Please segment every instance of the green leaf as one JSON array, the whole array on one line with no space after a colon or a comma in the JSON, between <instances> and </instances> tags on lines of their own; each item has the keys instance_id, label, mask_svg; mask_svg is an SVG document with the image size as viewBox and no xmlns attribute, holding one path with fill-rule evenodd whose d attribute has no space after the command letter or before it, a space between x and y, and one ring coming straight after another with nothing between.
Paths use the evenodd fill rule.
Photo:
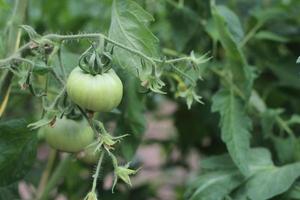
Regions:
<instances>
[{"instance_id":1,"label":"green leaf","mask_svg":"<svg viewBox=\"0 0 300 200\"><path fill-rule=\"evenodd\" d=\"M251 122L246 114L241 100L234 96L233 91L221 90L213 97L212 112L219 112L221 117L221 124L222 140L225 142L230 155L235 163L244 175L249 174L248 158L248 154L250 147L250 138Z\"/></svg>"},{"instance_id":2,"label":"green leaf","mask_svg":"<svg viewBox=\"0 0 300 200\"><path fill-rule=\"evenodd\" d=\"M240 22L238 16L228 8L224 6L218 6L216 7L219 17L221 17L222 15L222 20L225 22L227 27L223 27L229 31L228 37L229 35L235 43L237 43L241 42L244 37L244 32Z\"/></svg>"},{"instance_id":3,"label":"green leaf","mask_svg":"<svg viewBox=\"0 0 300 200\"><path fill-rule=\"evenodd\" d=\"M185 194L186 199L193 200L222 200L227 195L234 189L243 182L244 179L242 175L236 170L223 170L221 171L217 171L209 173L206 174L199 177L189 185L188 189Z\"/></svg>"},{"instance_id":4,"label":"green leaf","mask_svg":"<svg viewBox=\"0 0 300 200\"><path fill-rule=\"evenodd\" d=\"M243 36L243 31L239 21L235 14L226 7L224 6L212 6L212 15L214 22L216 28L218 32L218 38L222 45L225 50L226 55L226 59L229 61L227 65L227 69L231 71L233 78L234 83L240 88L240 90L244 92L247 97L250 96L252 87L253 81L255 77L253 71L248 64L239 44L239 43Z\"/></svg>"},{"instance_id":5,"label":"green leaf","mask_svg":"<svg viewBox=\"0 0 300 200\"><path fill-rule=\"evenodd\" d=\"M171 25L171 36L172 46L178 51L183 51L186 46L187 46L188 42L199 35L199 24L198 17L197 13L193 10L186 6L181 8L176 8L169 13L169 16L168 21Z\"/></svg>"},{"instance_id":6,"label":"green leaf","mask_svg":"<svg viewBox=\"0 0 300 200\"><path fill-rule=\"evenodd\" d=\"M158 40L150 31L147 27L145 23L152 19L149 14L134 2L129 0L115 0L113 4L112 9L111 23L109 31L109 37L114 40L122 44L127 47L140 52L150 57L158 57ZM126 69L138 76L143 71L140 57L136 55L118 47L114 47L114 53L113 60L121 67ZM150 65L147 61L145 65Z\"/></svg>"},{"instance_id":7,"label":"green leaf","mask_svg":"<svg viewBox=\"0 0 300 200\"><path fill-rule=\"evenodd\" d=\"M269 199L288 190L296 179L300 176L300 163L295 163L279 167L272 166L268 169L262 170L249 179L246 184L247 193L249 197L253 200L262 200Z\"/></svg>"},{"instance_id":8,"label":"green leaf","mask_svg":"<svg viewBox=\"0 0 300 200\"><path fill-rule=\"evenodd\" d=\"M276 118L284 111L281 109L267 109L261 114L261 118L262 130L263 133L266 138L272 136L273 134L273 130L276 120Z\"/></svg>"},{"instance_id":9,"label":"green leaf","mask_svg":"<svg viewBox=\"0 0 300 200\"><path fill-rule=\"evenodd\" d=\"M299 139L291 138L293 137L282 138L275 136L273 136L272 139L280 163L290 163L296 161L294 160L299 160L300 156L300 143Z\"/></svg>"},{"instance_id":10,"label":"green leaf","mask_svg":"<svg viewBox=\"0 0 300 200\"><path fill-rule=\"evenodd\" d=\"M25 176L35 160L35 157L37 145L37 138L35 133L26 128L27 123L23 120L12 120L8 121L0 121L0 153L0 187L11 184L24 177Z\"/></svg>"},{"instance_id":11,"label":"green leaf","mask_svg":"<svg viewBox=\"0 0 300 200\"><path fill-rule=\"evenodd\" d=\"M133 1L130 1L127 6L128 6L128 10L141 22L146 23L150 23L148 22L154 21L154 19L152 15L143 9L143 8Z\"/></svg>"},{"instance_id":12,"label":"green leaf","mask_svg":"<svg viewBox=\"0 0 300 200\"><path fill-rule=\"evenodd\" d=\"M236 169L236 167L231 158L229 154L222 154L224 155L212 156L205 159L201 160L201 169L206 170L217 170L232 169Z\"/></svg>"},{"instance_id":13,"label":"green leaf","mask_svg":"<svg viewBox=\"0 0 300 200\"><path fill-rule=\"evenodd\" d=\"M143 99L144 95L143 95L138 92L139 88L139 82L137 78L130 76L127 72L126 77L124 82L123 80L125 90L123 99L121 107L122 111L122 115L118 123L117 128L117 132L119 135L126 134L130 135L124 139L121 146L122 153L129 161L133 157L138 146L141 140L146 127L146 121L143 113L145 109Z\"/></svg>"},{"instance_id":14,"label":"green leaf","mask_svg":"<svg viewBox=\"0 0 300 200\"><path fill-rule=\"evenodd\" d=\"M268 150L264 148L251 148L247 157L248 159L248 164L251 174L254 174L258 170L267 168L271 166L273 166L273 164L269 150ZM201 168L205 170L220 170L237 169L237 168L229 154L222 154L224 155L213 156L205 159L201 161Z\"/></svg>"},{"instance_id":15,"label":"green leaf","mask_svg":"<svg viewBox=\"0 0 300 200\"><path fill-rule=\"evenodd\" d=\"M296 62L296 63L300 63L300 56L299 56Z\"/></svg>"},{"instance_id":16,"label":"green leaf","mask_svg":"<svg viewBox=\"0 0 300 200\"><path fill-rule=\"evenodd\" d=\"M272 41L285 43L289 41L289 39L285 37L278 35L272 32L266 31L260 31L254 35L254 39L255 38L259 40L268 40Z\"/></svg>"}]
</instances>

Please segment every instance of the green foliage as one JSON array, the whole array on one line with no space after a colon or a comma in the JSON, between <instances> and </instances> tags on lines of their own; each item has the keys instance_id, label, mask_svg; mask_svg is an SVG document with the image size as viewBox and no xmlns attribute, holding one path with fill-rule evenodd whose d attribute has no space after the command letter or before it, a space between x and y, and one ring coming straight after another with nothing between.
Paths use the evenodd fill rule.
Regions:
<instances>
[{"instance_id":1,"label":"green foliage","mask_svg":"<svg viewBox=\"0 0 300 200\"><path fill-rule=\"evenodd\" d=\"M267 149L256 148L249 151L248 160L250 173L249 177L244 177L239 171L231 160L228 154L209 158L203 161L203 168L206 172L197 178L190 186L186 193L189 199L222 199L231 193L235 190L237 190L233 193L234 199L246 199L247 197L254 200L258 200L269 199L288 190L295 180L300 176L299 169L299 163L290 164L278 167L273 164L270 153ZM225 162L225 165L221 164Z\"/></svg>"},{"instance_id":2,"label":"green foliage","mask_svg":"<svg viewBox=\"0 0 300 200\"><path fill-rule=\"evenodd\" d=\"M0 156L0 173L1 177L0 186L2 187L11 184L24 177L29 170L32 166L35 160L37 142L37 138L35 132L31 131L26 128L27 124L26 120L17 120L5 121L1 120L0 123L0 151L2 152Z\"/></svg>"},{"instance_id":3,"label":"green foliage","mask_svg":"<svg viewBox=\"0 0 300 200\"><path fill-rule=\"evenodd\" d=\"M159 179L168 179L172 184L165 186L173 189L175 199L214 200L221 199L250 200L278 199L282 200L299 199L300 146L299 131L300 120L299 89L300 37L299 0L250 1L241 0L199 1L169 0L165 1L147 0L93 0L83 1L61 0L29 1L25 25L19 24L12 15L13 1L0 0L0 61L0 75L5 87L5 95L0 94L0 99L8 99L7 109L0 101L0 111L5 110L0 126L0 190L0 199L16 199L19 180L24 179L34 187L38 195L48 196L53 199L62 194L69 199L82 199L88 194L95 199L95 191L100 199L163 199L160 195L165 187L148 180L140 185L134 185L141 179L131 181L128 175L133 175L139 167L141 158L136 153L139 147L155 143L163 150L167 158L159 169ZM33 166L37 144L35 133L26 128L29 122L3 119L28 116L32 119L29 127L33 129L54 124L56 118L64 116L74 119L85 117L95 130L97 148L106 154L95 168L74 160L80 153L65 157L60 153L49 156L48 164L42 159ZM118 108L106 113L93 114L75 105L65 91L65 83L71 71L80 64L83 57L95 76L99 66L112 66L124 84L124 96ZM175 130L171 138L155 139L144 137L150 120L151 125L167 118L172 126L169 131ZM9 42L9 32L15 25L21 25L20 45L24 45L18 53L7 55L7 47L15 48ZM112 172L117 172L117 177L134 188L128 189L116 185L116 194L111 195L111 188L107 189L107 180ZM158 106L163 98L175 104L173 113L166 117L157 113L165 111ZM190 152L200 153L200 173L195 172L190 165ZM169 172L178 168L187 174L179 184ZM48 183L39 183L43 171L49 173ZM155 127L150 134L162 136ZM9 69L14 79L6 76ZM145 157L148 162L152 161L152 156ZM94 173L94 183L89 179ZM137 175L143 177L143 169ZM106 183L102 189L102 180Z\"/></svg>"},{"instance_id":4,"label":"green foliage","mask_svg":"<svg viewBox=\"0 0 300 200\"><path fill-rule=\"evenodd\" d=\"M213 100L212 111L215 112L219 112L221 117L221 122L220 122L222 134L222 139L226 144L229 152L236 164L245 175L249 174L248 157L247 155L250 148L250 138L251 122L245 113L245 109L243 107L241 102L238 98L234 96L233 91L228 91L224 90L219 92L214 96Z\"/></svg>"},{"instance_id":5,"label":"green foliage","mask_svg":"<svg viewBox=\"0 0 300 200\"><path fill-rule=\"evenodd\" d=\"M121 43L126 46L130 47L143 53L147 56L152 57L157 57L158 45L158 40L150 31L145 24L153 20L152 16L141 8L141 7L132 1L114 1L112 8L112 12L111 23L109 31L109 37ZM114 50L114 57L119 66L126 68L136 75L143 75L150 72L145 71L149 68L151 73L151 63L146 63L146 69L142 69L141 57L133 55L126 50L115 47ZM132 59L128 59L129 56Z\"/></svg>"}]
</instances>

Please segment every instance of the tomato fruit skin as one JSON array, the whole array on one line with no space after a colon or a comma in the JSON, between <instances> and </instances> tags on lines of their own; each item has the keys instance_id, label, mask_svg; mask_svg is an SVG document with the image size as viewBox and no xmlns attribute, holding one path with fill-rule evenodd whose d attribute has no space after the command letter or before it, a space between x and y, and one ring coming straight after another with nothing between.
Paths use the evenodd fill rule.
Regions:
<instances>
[{"instance_id":1,"label":"tomato fruit skin","mask_svg":"<svg viewBox=\"0 0 300 200\"><path fill-rule=\"evenodd\" d=\"M55 124L51 127L52 126L47 126L42 128L42 131L45 137L45 139L50 146L58 150L68 152L79 152L94 141L94 134L93 130L89 127L87 122L83 120L79 121L75 121L70 119L64 118L60 119L56 119L56 120Z\"/></svg>"},{"instance_id":2,"label":"tomato fruit skin","mask_svg":"<svg viewBox=\"0 0 300 200\"><path fill-rule=\"evenodd\" d=\"M70 99L81 107L92 111L99 112L106 112L110 111L115 108L120 104L123 94L123 85L121 81L113 69L111 69L107 72L102 74L94 75L89 74L85 72L78 67L76 67L70 74L67 81L67 92Z\"/></svg>"},{"instance_id":3,"label":"tomato fruit skin","mask_svg":"<svg viewBox=\"0 0 300 200\"><path fill-rule=\"evenodd\" d=\"M91 145L87 147L81 152L77 156L79 160L87 164L91 164L89 165L95 164L97 163L100 157L100 151L95 151L97 146L97 142L96 144Z\"/></svg>"}]
</instances>

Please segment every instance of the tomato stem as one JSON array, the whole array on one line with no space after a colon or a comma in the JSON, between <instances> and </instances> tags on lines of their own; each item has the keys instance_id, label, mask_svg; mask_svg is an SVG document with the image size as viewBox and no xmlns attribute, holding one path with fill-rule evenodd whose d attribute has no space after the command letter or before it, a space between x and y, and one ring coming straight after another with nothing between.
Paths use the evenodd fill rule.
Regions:
<instances>
[{"instance_id":1,"label":"tomato stem","mask_svg":"<svg viewBox=\"0 0 300 200\"><path fill-rule=\"evenodd\" d=\"M95 192L97 184L97 180L99 175L100 170L104 156L104 151L101 151L100 158L99 158L95 174L93 176L94 180L93 178L92 192Z\"/></svg>"}]
</instances>

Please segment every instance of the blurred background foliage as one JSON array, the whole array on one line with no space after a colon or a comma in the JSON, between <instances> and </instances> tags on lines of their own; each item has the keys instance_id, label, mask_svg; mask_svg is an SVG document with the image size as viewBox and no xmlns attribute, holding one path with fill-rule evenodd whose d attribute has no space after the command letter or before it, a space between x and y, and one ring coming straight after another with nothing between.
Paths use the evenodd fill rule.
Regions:
<instances>
[{"instance_id":1,"label":"blurred background foliage","mask_svg":"<svg viewBox=\"0 0 300 200\"><path fill-rule=\"evenodd\" d=\"M134 134L129 138L125 139L120 150L126 158L135 157L132 165L145 166L133 180L133 188L128 188L121 184L115 194L111 194L110 188L111 180L111 171L103 172L99 189L100 199L120 199L124 200L147 199L161 199L166 200L183 199L190 178L198 174L202 159L210 155L220 154L226 152L226 147L220 138L219 116L211 111L212 97L219 88L220 82L219 78L206 69L202 81L198 83L198 91L204 98L204 104L195 104L189 111L183 101L174 97L171 85L168 86L168 95L141 94L136 80L129 77L126 73L120 72L122 79L125 80L126 95L121 107L122 115L113 114L101 116L112 127L116 126L115 130L116 134L126 131ZM300 0L217 0L216 5L224 5L231 9L238 17L247 40L243 49L248 62L253 68L257 77L253 86L260 95L269 109L262 118L252 111L251 116L254 125L252 133L252 140L253 146L266 146L272 153L274 163L282 165L300 160L300 139L292 140L288 135L282 135L278 127L272 128L274 117L280 114L285 119L300 112L299 95L299 65L295 63L300 53ZM216 39L218 37L212 20L209 0L190 0L138 0L137 2L146 10L154 16L155 21L150 24L151 30L160 39L161 53L172 55L189 54L192 50L199 53L208 53L214 58L206 67L214 67L221 68L226 64L225 51ZM26 19L26 23L33 27L39 34L52 33L58 33L62 34L86 32L101 32L107 34L110 24L111 0L84 0L80 1L68 0L55 1L51 0L30 0ZM58 184L51 194L51 199L81 199L90 188L91 180L90 175L93 170L93 166L87 166L72 158ZM37 156L37 162L23 181L8 188L0 189L0 199L8 199L8 194L15 196L18 192L23 199L30 199L33 186L37 186L49 152L49 147L40 141ZM32 120L38 117L40 112L39 104L29 93L22 91L15 87L7 109L6 118L24 117L26 112L31 114ZM68 43L64 50L64 62L69 72L75 65L86 44L84 42L78 49L78 43ZM0 21L1 33L5 32L4 28L9 19L13 2L0 0ZM295 115L291 123L296 137L299 137L299 117ZM4 44L5 40L0 37L0 58L5 54ZM272 137L265 137L268 133L272 131ZM20 197L11 197L10 199L15 199Z\"/></svg>"}]
</instances>

